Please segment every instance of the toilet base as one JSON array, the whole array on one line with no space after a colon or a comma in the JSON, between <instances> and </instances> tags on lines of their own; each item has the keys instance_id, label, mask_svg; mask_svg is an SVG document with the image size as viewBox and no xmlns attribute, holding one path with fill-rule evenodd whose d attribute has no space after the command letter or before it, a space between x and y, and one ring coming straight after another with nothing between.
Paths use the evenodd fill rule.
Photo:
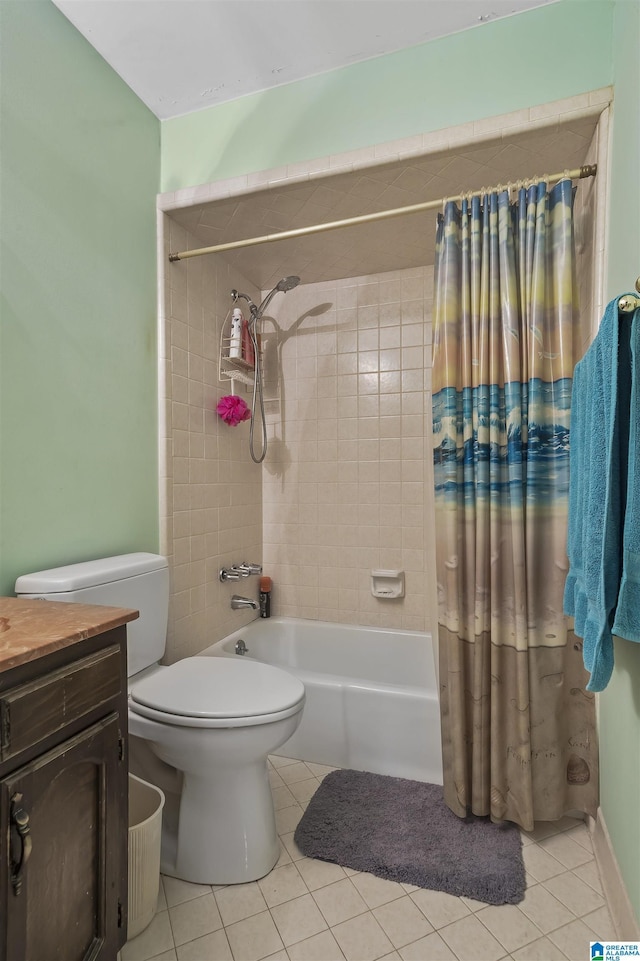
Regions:
<instances>
[{"instance_id":1,"label":"toilet base","mask_svg":"<svg viewBox=\"0 0 640 961\"><path fill-rule=\"evenodd\" d=\"M261 760L241 769L223 770L209 776L185 774L179 816L175 863L166 865L167 873L192 883L215 884L246 883L265 876L274 866L279 858L280 850L266 760Z\"/></svg>"},{"instance_id":2,"label":"toilet base","mask_svg":"<svg viewBox=\"0 0 640 961\"><path fill-rule=\"evenodd\" d=\"M287 740L299 725L303 703L294 715L259 725L216 729L179 727L161 724L131 712L128 718L133 741L143 741L155 759L152 781L162 787L166 778L173 783L164 811L161 867L163 873L192 883L221 885L247 883L266 876L278 861L280 850L266 757Z\"/></svg>"}]
</instances>

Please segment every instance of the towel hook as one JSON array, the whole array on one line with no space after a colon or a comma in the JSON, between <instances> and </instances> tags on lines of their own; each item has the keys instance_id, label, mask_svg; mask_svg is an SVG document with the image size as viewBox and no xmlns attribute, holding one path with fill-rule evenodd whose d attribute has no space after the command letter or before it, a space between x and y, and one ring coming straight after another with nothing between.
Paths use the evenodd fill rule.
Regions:
<instances>
[{"instance_id":1,"label":"towel hook","mask_svg":"<svg viewBox=\"0 0 640 961\"><path fill-rule=\"evenodd\" d=\"M625 313L631 313L640 307L640 298L632 295L625 295L618 300L618 309ZM635 284L635 289L640 295L640 277L637 277Z\"/></svg>"}]
</instances>

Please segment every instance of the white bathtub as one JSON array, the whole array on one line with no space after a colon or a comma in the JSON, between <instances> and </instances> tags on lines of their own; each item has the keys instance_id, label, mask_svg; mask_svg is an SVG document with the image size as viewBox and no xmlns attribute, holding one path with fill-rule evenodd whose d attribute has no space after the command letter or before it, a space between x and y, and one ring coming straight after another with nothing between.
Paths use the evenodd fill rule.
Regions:
<instances>
[{"instance_id":1,"label":"white bathtub","mask_svg":"<svg viewBox=\"0 0 640 961\"><path fill-rule=\"evenodd\" d=\"M299 729L277 752L285 756L340 767L345 767L442 784L440 718L432 641L429 634L345 625L309 620L277 617L257 620L200 653L207 655L235 656L235 643L242 638L248 649L246 656L278 666L301 678L305 686L307 699Z\"/></svg>"}]
</instances>

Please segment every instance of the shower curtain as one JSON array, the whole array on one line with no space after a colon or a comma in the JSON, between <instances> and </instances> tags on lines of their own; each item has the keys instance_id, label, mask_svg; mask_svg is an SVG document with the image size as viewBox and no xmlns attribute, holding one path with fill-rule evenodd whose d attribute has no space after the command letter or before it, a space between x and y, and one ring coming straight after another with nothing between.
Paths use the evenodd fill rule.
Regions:
<instances>
[{"instance_id":1,"label":"shower curtain","mask_svg":"<svg viewBox=\"0 0 640 961\"><path fill-rule=\"evenodd\" d=\"M433 418L440 674L445 801L457 815L489 815L493 821L511 820L530 831L535 820L555 820L571 809L595 815L598 792L594 697L585 690L588 677L582 664L581 645L562 613L563 589L568 566L566 555L569 427L575 326L577 318L573 238L573 188L569 179L548 190L545 182L520 190L513 204L507 190L446 205L438 221L436 240L433 370Z\"/></svg>"}]
</instances>

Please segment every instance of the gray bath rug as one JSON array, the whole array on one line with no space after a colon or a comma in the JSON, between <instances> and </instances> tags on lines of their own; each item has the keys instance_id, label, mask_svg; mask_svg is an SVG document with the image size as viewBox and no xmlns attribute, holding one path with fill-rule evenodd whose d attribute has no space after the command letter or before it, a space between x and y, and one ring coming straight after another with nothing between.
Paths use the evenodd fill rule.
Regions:
<instances>
[{"instance_id":1,"label":"gray bath rug","mask_svg":"<svg viewBox=\"0 0 640 961\"><path fill-rule=\"evenodd\" d=\"M459 818L444 804L441 786L399 778L345 769L328 774L311 800L295 832L295 842L303 854L387 879L467 897L492 904L517 903L523 899L526 885L519 828L511 822L495 824L486 818L472 816L465 820Z\"/></svg>"}]
</instances>

